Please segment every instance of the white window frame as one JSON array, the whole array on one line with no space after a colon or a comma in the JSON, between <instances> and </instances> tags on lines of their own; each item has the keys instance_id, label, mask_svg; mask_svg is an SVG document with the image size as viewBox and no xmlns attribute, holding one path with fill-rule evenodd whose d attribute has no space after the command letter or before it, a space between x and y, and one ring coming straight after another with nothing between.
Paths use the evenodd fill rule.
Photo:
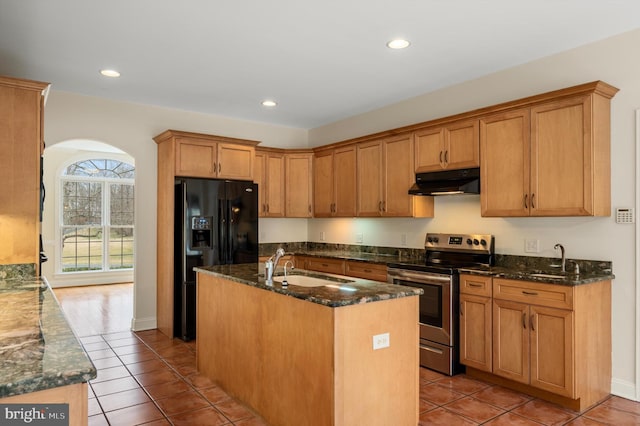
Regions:
<instances>
[{"instance_id":1,"label":"white window frame","mask_svg":"<svg viewBox=\"0 0 640 426\"><path fill-rule=\"evenodd\" d=\"M62 238L63 218L62 188L63 182L72 180L81 181L89 181L94 180L99 182L133 184L135 192L135 179L111 178L94 178L83 176L70 176L64 174L67 168L74 163L95 159L104 159L113 160L135 165L134 159L128 156L102 152L91 152L85 154L74 156L62 164L56 174L55 197L55 224L55 239L56 243L55 258L55 271L53 280L59 287L63 282L65 286L79 286L95 284L105 284L121 282L133 282L134 278L136 237L135 224L129 227L133 228L134 248L134 268L122 269L104 269L108 264L108 233L103 239L103 249L102 270L75 271L62 272ZM110 212L108 207L110 192L105 184L102 193L103 212L101 225L95 225L103 228L106 233L111 225L107 225Z\"/></svg>"}]
</instances>

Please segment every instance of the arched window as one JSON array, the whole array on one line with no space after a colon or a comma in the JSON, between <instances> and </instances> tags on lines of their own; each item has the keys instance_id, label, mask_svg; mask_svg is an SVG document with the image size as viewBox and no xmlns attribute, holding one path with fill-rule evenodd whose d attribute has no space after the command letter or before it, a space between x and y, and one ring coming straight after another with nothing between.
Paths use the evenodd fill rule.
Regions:
<instances>
[{"instance_id":1,"label":"arched window","mask_svg":"<svg viewBox=\"0 0 640 426\"><path fill-rule=\"evenodd\" d=\"M132 269L134 265L134 240L133 236L134 226L134 166L122 161L110 159L90 159L73 163L64 170L61 177L61 202L62 206L61 223L61 259L60 266L62 272L101 271Z\"/></svg>"}]
</instances>

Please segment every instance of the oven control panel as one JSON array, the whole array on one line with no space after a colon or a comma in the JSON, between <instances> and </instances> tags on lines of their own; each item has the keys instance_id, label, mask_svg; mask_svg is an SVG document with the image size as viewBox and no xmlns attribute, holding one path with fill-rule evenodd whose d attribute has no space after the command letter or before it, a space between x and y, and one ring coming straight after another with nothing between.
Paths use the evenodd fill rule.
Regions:
<instances>
[{"instance_id":1,"label":"oven control panel","mask_svg":"<svg viewBox=\"0 0 640 426\"><path fill-rule=\"evenodd\" d=\"M455 234L433 233L427 233L425 241L425 248L428 250L434 250L445 251L449 250L454 251L493 253L494 249L494 237L489 234Z\"/></svg>"}]
</instances>

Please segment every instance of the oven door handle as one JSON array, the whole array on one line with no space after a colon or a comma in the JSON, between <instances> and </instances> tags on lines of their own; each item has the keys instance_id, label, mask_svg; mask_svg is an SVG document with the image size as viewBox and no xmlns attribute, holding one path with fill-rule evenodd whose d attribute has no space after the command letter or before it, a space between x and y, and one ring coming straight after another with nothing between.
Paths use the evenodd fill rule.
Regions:
<instances>
[{"instance_id":1,"label":"oven door handle","mask_svg":"<svg viewBox=\"0 0 640 426\"><path fill-rule=\"evenodd\" d=\"M428 273L419 273L403 270L399 270L389 269L388 272L389 277L393 279L400 279L413 280L420 283L444 284L451 282L451 276L437 275L432 274Z\"/></svg>"}]
</instances>

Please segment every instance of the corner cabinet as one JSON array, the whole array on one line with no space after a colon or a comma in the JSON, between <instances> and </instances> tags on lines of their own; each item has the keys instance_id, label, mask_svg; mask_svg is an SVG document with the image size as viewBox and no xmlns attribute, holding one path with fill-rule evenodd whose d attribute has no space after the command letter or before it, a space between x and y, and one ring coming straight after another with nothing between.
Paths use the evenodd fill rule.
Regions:
<instances>
[{"instance_id":1,"label":"corner cabinet","mask_svg":"<svg viewBox=\"0 0 640 426\"><path fill-rule=\"evenodd\" d=\"M480 378L563 405L580 412L609 396L611 383L611 284L609 280L572 286L498 278L493 277L492 316L487 312L486 279L461 276L461 361L467 365L467 375ZM492 362L485 359L489 342L486 338L488 322L491 326ZM466 283L476 283L475 292L483 292L483 295L471 294Z\"/></svg>"},{"instance_id":2,"label":"corner cabinet","mask_svg":"<svg viewBox=\"0 0 640 426\"><path fill-rule=\"evenodd\" d=\"M529 106L480 117L481 183L481 213L483 217L496 216L506 217L519 216L607 216L611 214L610 195L610 100L618 90L602 82L595 82L545 95L545 101L532 102Z\"/></svg>"},{"instance_id":3,"label":"corner cabinet","mask_svg":"<svg viewBox=\"0 0 640 426\"><path fill-rule=\"evenodd\" d=\"M261 148L257 148L255 153L254 182L258 184L259 204L259 217L284 217L285 213L285 154L281 151Z\"/></svg>"},{"instance_id":4,"label":"corner cabinet","mask_svg":"<svg viewBox=\"0 0 640 426\"><path fill-rule=\"evenodd\" d=\"M405 134L357 144L357 217L434 217L433 197L410 196L407 192L415 180L412 166L414 159L413 151L414 147L412 134Z\"/></svg>"},{"instance_id":5,"label":"corner cabinet","mask_svg":"<svg viewBox=\"0 0 640 426\"><path fill-rule=\"evenodd\" d=\"M255 146L260 142L172 130L168 130L153 138L158 147L157 216L157 328L164 334L170 337L174 337L174 211L175 177L209 178L243 180L253 180L255 153Z\"/></svg>"},{"instance_id":6,"label":"corner cabinet","mask_svg":"<svg viewBox=\"0 0 640 426\"><path fill-rule=\"evenodd\" d=\"M415 146L415 173L434 171L479 167L479 123L477 119L473 119L425 129L414 132Z\"/></svg>"},{"instance_id":7,"label":"corner cabinet","mask_svg":"<svg viewBox=\"0 0 640 426\"><path fill-rule=\"evenodd\" d=\"M43 123L44 101L49 84L45 83L0 76L0 152L0 177L2 181L3 189L0 193L0 215L3 219L0 225L0 232L2 239L0 246L0 264L35 264L37 269L39 263L40 207L41 203L40 184L40 162L44 147L43 140Z\"/></svg>"},{"instance_id":8,"label":"corner cabinet","mask_svg":"<svg viewBox=\"0 0 640 426\"><path fill-rule=\"evenodd\" d=\"M314 204L314 217L356 217L356 145L348 145L315 151L313 176Z\"/></svg>"}]
</instances>

